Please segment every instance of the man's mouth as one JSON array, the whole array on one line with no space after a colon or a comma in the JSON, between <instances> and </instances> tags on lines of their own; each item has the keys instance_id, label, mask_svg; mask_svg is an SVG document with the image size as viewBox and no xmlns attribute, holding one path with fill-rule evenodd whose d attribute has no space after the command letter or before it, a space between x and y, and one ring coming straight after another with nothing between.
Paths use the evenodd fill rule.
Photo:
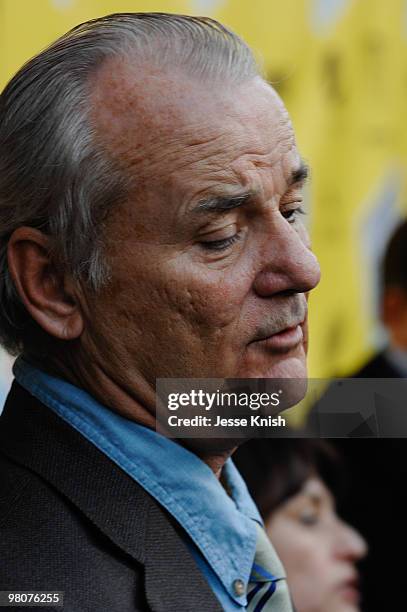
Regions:
<instances>
[{"instance_id":1,"label":"man's mouth","mask_svg":"<svg viewBox=\"0 0 407 612\"><path fill-rule=\"evenodd\" d=\"M272 350L274 352L278 352L285 353L295 348L303 342L304 338L303 327L305 320L286 327L274 333L260 337L255 338L250 344L255 343L259 346Z\"/></svg>"}]
</instances>

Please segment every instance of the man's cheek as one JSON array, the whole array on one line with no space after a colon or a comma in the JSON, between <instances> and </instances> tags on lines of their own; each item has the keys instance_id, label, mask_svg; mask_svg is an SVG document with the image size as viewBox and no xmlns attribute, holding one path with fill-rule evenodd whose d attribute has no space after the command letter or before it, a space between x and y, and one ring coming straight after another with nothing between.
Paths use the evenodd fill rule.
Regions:
<instances>
[{"instance_id":1,"label":"man's cheek","mask_svg":"<svg viewBox=\"0 0 407 612\"><path fill-rule=\"evenodd\" d=\"M235 320L236 314L239 310L239 302L237 299L236 290L229 290L224 286L206 286L198 288L190 287L184 291L184 300L180 312L194 325L201 327L208 328L206 330L223 328Z\"/></svg>"},{"instance_id":2,"label":"man's cheek","mask_svg":"<svg viewBox=\"0 0 407 612\"><path fill-rule=\"evenodd\" d=\"M238 319L252 282L252 270L239 268L230 269L222 272L193 265L189 262L174 260L165 264L161 269L162 275L157 284L162 292L161 302L166 304L169 308L193 327L196 333L198 327L205 335L209 334L210 330L221 329L233 323Z\"/></svg>"}]
</instances>

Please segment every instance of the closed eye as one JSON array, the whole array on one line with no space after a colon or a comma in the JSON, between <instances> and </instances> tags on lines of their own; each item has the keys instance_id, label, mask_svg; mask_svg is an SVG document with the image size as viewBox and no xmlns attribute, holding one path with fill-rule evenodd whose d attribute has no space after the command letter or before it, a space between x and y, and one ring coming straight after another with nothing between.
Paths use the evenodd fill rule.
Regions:
<instances>
[{"instance_id":1,"label":"closed eye","mask_svg":"<svg viewBox=\"0 0 407 612\"><path fill-rule=\"evenodd\" d=\"M304 215L306 214L305 210L301 207L297 207L299 208L296 208L284 211L281 212L282 216L290 223L292 224L293 223L297 220L300 215Z\"/></svg>"},{"instance_id":2,"label":"closed eye","mask_svg":"<svg viewBox=\"0 0 407 612\"><path fill-rule=\"evenodd\" d=\"M299 521L302 525L311 527L317 524L318 524L320 518L318 512L315 510L311 511L309 510L307 511L303 511L299 516Z\"/></svg>"},{"instance_id":3,"label":"closed eye","mask_svg":"<svg viewBox=\"0 0 407 612\"><path fill-rule=\"evenodd\" d=\"M204 249L216 251L221 251L226 249L232 245L240 239L240 233L237 233L227 238L211 241L200 242L200 244Z\"/></svg>"}]
</instances>

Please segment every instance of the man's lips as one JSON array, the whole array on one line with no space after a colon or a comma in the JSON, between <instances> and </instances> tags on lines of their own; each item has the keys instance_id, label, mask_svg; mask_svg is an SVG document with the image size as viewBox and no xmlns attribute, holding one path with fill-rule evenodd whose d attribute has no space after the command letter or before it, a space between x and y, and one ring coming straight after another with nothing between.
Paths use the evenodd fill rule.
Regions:
<instances>
[{"instance_id":1,"label":"man's lips","mask_svg":"<svg viewBox=\"0 0 407 612\"><path fill-rule=\"evenodd\" d=\"M287 327L275 333L254 339L251 343L255 343L262 347L270 349L276 352L287 352L302 343L304 338L303 329L304 319L303 321Z\"/></svg>"}]
</instances>

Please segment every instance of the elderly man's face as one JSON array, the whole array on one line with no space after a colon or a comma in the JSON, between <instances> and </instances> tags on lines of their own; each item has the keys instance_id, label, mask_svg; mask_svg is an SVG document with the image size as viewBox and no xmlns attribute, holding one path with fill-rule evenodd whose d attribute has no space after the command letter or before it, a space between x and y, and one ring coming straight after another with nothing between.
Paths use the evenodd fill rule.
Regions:
<instances>
[{"instance_id":1,"label":"elderly man's face","mask_svg":"<svg viewBox=\"0 0 407 612\"><path fill-rule=\"evenodd\" d=\"M303 172L288 114L274 90L258 78L237 86L222 87L199 82L182 75L165 75L152 72L134 76L131 67L118 66L100 73L93 100L94 118L104 147L136 181L131 197L111 214L105 228L107 243L105 252L112 271L112 283L95 297L88 296L91 319L87 323L86 340L105 354L107 370L120 367L127 377L140 376L153 386L157 377L302 377L306 375L306 293L319 282L319 266L309 247L307 235L300 217Z\"/></svg>"}]
</instances>

